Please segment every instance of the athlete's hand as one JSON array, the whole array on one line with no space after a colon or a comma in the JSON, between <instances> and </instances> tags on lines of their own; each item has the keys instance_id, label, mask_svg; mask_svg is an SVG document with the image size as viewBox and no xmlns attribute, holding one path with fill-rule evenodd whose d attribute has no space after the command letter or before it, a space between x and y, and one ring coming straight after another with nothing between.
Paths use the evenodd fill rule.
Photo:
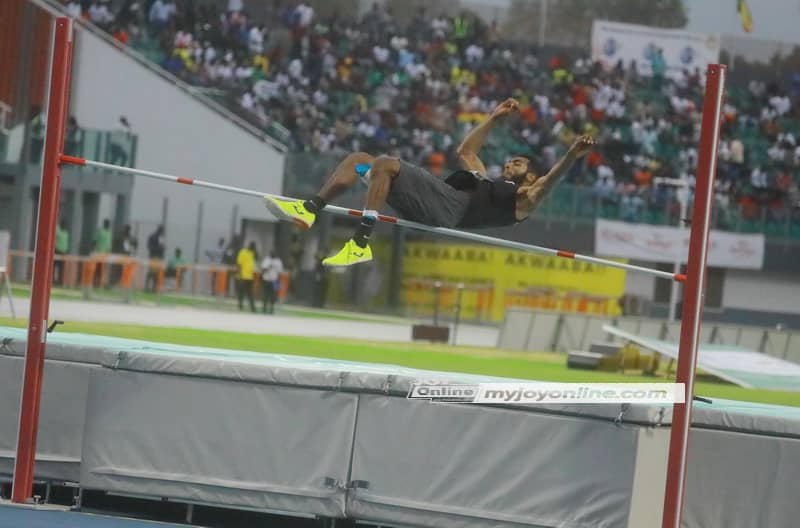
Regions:
<instances>
[{"instance_id":1,"label":"athlete's hand","mask_svg":"<svg viewBox=\"0 0 800 528\"><path fill-rule=\"evenodd\" d=\"M580 158L589 152L592 148L596 146L597 142L594 138L588 135L582 135L575 139L572 145L570 146L569 153L576 158Z\"/></svg>"},{"instance_id":2,"label":"athlete's hand","mask_svg":"<svg viewBox=\"0 0 800 528\"><path fill-rule=\"evenodd\" d=\"M519 111L520 105L518 101L512 98L510 98L499 104L491 114L493 118L501 117L510 114L510 113Z\"/></svg>"}]
</instances>

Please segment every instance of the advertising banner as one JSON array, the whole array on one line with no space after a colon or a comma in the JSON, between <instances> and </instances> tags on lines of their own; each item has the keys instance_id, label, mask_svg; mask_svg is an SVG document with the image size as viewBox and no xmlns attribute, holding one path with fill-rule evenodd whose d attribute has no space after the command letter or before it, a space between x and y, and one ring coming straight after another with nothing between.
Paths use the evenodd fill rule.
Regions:
<instances>
[{"instance_id":1,"label":"advertising banner","mask_svg":"<svg viewBox=\"0 0 800 528\"><path fill-rule=\"evenodd\" d=\"M606 68L613 68L621 59L626 67L635 59L639 74L647 76L652 74L651 63L658 50L662 50L667 76L673 75L684 69L693 72L697 67L704 73L707 64L719 62L720 46L720 35L695 33L679 30L671 30L638 25L594 20L592 30L592 59L602 62Z\"/></svg>"},{"instance_id":2,"label":"advertising banner","mask_svg":"<svg viewBox=\"0 0 800 528\"><path fill-rule=\"evenodd\" d=\"M690 235L690 230L666 226L656 226L598 219L595 228L595 253L601 256L621 257L643 261L671 263L676 262L686 263L687 259ZM765 240L764 234L741 234L712 230L709 245L708 266L743 269L762 269L764 260Z\"/></svg>"}]
</instances>

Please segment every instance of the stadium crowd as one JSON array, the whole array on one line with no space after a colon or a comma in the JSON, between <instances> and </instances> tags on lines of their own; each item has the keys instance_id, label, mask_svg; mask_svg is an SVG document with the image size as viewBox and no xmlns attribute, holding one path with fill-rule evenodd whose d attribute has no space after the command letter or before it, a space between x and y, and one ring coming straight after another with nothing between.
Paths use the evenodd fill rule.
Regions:
<instances>
[{"instance_id":1,"label":"stadium crowd","mask_svg":"<svg viewBox=\"0 0 800 528\"><path fill-rule=\"evenodd\" d=\"M211 4L169 0L127 0L115 9L107 2L68 2L70 8L111 33L122 43L140 46L155 42L165 68L191 84L214 89L235 101L235 109L266 130L277 122L288 130L286 140L292 150L339 155L358 150L392 154L426 166L436 173L454 165L453 150L465 133L500 101L512 95L522 103L521 115L491 137L485 160L491 174L496 175L504 158L513 153L535 154L542 167L550 166L577 134L589 133L598 137L601 147L568 175L570 183L591 187L600 201L624 205L625 216L635 220L640 209L673 203L673 191L653 184L658 177L692 179L696 163L704 75L698 70L669 73L659 52L651 60L652 75L641 76L636 64L619 64L608 70L584 56L570 59L564 53L543 57L533 46L505 41L497 23L487 24L465 12L447 16L423 8L402 28L391 12L377 5L360 19L333 15L323 19L306 3L283 6L277 0L256 19L243 10L242 0L229 0L225 11L214 10ZM720 205L738 205L743 218L757 219L763 214L777 223L800 207L800 82L788 83L752 81L748 86L730 90L725 104L717 198Z\"/></svg>"}]
</instances>

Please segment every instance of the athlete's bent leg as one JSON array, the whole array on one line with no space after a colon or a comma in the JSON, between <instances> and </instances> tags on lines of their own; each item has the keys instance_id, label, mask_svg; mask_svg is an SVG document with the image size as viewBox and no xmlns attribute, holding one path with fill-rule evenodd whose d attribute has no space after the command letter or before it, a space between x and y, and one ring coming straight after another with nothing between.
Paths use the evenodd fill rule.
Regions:
<instances>
[{"instance_id":1,"label":"athlete's bent leg","mask_svg":"<svg viewBox=\"0 0 800 528\"><path fill-rule=\"evenodd\" d=\"M353 238L347 242L345 246L338 254L323 260L323 264L330 266L346 266L371 260L372 254L368 241L377 221L378 209L383 206L388 196L393 181L400 172L400 161L396 158L381 156L372 161L365 208L363 212L361 222Z\"/></svg>"},{"instance_id":2,"label":"athlete's bent leg","mask_svg":"<svg viewBox=\"0 0 800 528\"><path fill-rule=\"evenodd\" d=\"M305 229L311 228L318 213L324 208L327 203L335 198L358 181L358 176L356 172L356 166L360 164L371 164L375 158L364 152L358 152L350 154L342 160L320 190L318 195L309 200L287 201L266 197L265 202L268 209L279 218L290 221Z\"/></svg>"},{"instance_id":3,"label":"athlete's bent leg","mask_svg":"<svg viewBox=\"0 0 800 528\"><path fill-rule=\"evenodd\" d=\"M370 177L366 201L365 210L372 211L376 211L384 205L390 190L392 181L399 174L400 168L400 162L398 158L383 156L378 156L373 162L370 171Z\"/></svg>"},{"instance_id":4,"label":"athlete's bent leg","mask_svg":"<svg viewBox=\"0 0 800 528\"><path fill-rule=\"evenodd\" d=\"M360 164L372 165L376 158L364 152L356 152L348 155L341 161L332 174L319 191L318 196L326 202L330 202L350 187L358 182L358 176L356 172L356 166Z\"/></svg>"}]
</instances>

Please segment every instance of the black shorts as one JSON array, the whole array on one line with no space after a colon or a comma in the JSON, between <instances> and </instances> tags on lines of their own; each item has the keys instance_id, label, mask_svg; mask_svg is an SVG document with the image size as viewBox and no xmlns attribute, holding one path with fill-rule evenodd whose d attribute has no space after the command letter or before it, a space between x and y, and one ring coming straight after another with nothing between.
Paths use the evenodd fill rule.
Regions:
<instances>
[{"instance_id":1,"label":"black shorts","mask_svg":"<svg viewBox=\"0 0 800 528\"><path fill-rule=\"evenodd\" d=\"M404 161L400 160L400 169L398 174L392 182L386 202L404 219L432 226L453 228L461 221L467 210L470 198L466 192L456 190L441 179L434 176L424 169Z\"/></svg>"}]
</instances>

